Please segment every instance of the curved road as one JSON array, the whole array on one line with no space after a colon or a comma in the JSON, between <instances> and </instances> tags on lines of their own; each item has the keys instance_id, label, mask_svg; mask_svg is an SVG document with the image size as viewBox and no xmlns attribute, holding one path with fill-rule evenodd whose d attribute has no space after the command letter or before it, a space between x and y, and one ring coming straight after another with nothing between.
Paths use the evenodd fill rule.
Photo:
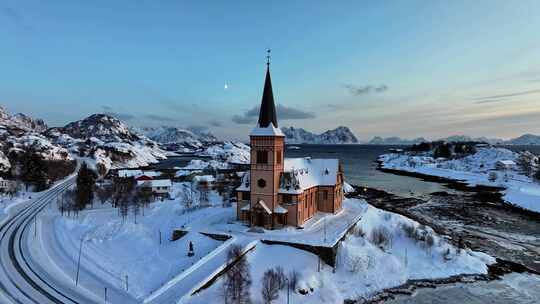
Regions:
<instances>
[{"instance_id":1,"label":"curved road","mask_svg":"<svg viewBox=\"0 0 540 304\"><path fill-rule=\"evenodd\" d=\"M61 284L45 274L35 271L25 249L25 234L33 233L33 223L39 212L53 202L57 197L74 184L76 178L72 176L41 194L30 202L17 213L6 220L0 226L0 302L17 303L91 303L95 302L73 291L73 287L60 289Z\"/></svg>"}]
</instances>

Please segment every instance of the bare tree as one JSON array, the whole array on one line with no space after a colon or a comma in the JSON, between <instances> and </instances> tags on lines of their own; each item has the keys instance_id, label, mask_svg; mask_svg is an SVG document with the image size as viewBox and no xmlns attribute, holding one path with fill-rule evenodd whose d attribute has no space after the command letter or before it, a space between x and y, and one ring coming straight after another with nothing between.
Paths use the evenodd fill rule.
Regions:
<instances>
[{"instance_id":1,"label":"bare tree","mask_svg":"<svg viewBox=\"0 0 540 304\"><path fill-rule=\"evenodd\" d=\"M232 245L227 254L227 259L230 264L230 267L225 275L225 280L223 286L223 292L224 302L227 304L247 304L251 303L250 294L249 290L251 285L251 280L248 261L243 254L242 248L238 245Z\"/></svg>"},{"instance_id":2,"label":"bare tree","mask_svg":"<svg viewBox=\"0 0 540 304\"><path fill-rule=\"evenodd\" d=\"M536 166L537 158L535 155L528 151L525 151L520 153L516 161L517 165L521 172L523 174L529 177L533 175L536 170Z\"/></svg>"},{"instance_id":3,"label":"bare tree","mask_svg":"<svg viewBox=\"0 0 540 304\"><path fill-rule=\"evenodd\" d=\"M279 284L277 275L273 269L269 269L264 273L262 281L262 288L261 293L263 300L265 304L269 304L273 301L278 299L279 295Z\"/></svg>"},{"instance_id":4,"label":"bare tree","mask_svg":"<svg viewBox=\"0 0 540 304\"><path fill-rule=\"evenodd\" d=\"M99 187L96 191L97 196L102 205L112 198L112 187L108 185L104 185L104 186Z\"/></svg>"}]
</instances>

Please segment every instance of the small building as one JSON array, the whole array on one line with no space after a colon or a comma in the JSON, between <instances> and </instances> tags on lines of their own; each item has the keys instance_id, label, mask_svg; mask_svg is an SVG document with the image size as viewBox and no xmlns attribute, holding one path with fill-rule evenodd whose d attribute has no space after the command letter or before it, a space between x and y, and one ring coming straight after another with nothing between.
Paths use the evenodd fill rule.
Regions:
<instances>
[{"instance_id":1,"label":"small building","mask_svg":"<svg viewBox=\"0 0 540 304\"><path fill-rule=\"evenodd\" d=\"M15 182L10 180L7 180L1 177L0 178L0 192L10 192L14 190L15 188Z\"/></svg>"},{"instance_id":2,"label":"small building","mask_svg":"<svg viewBox=\"0 0 540 304\"><path fill-rule=\"evenodd\" d=\"M210 188L216 180L214 176L210 175L201 175L193 177L193 181L199 186L204 186Z\"/></svg>"},{"instance_id":3,"label":"small building","mask_svg":"<svg viewBox=\"0 0 540 304\"><path fill-rule=\"evenodd\" d=\"M121 169L123 170L118 170L118 177L123 178L129 178L138 176L143 174L143 171L138 169Z\"/></svg>"},{"instance_id":4,"label":"small building","mask_svg":"<svg viewBox=\"0 0 540 304\"><path fill-rule=\"evenodd\" d=\"M495 167L498 170L511 170L515 168L516 167L516 163L514 161L510 160L500 160L496 162Z\"/></svg>"},{"instance_id":5,"label":"small building","mask_svg":"<svg viewBox=\"0 0 540 304\"><path fill-rule=\"evenodd\" d=\"M143 180L137 181L137 187L147 188L151 188L151 190L154 195L163 196L168 196L172 186L172 183L170 179L155 179L153 180Z\"/></svg>"},{"instance_id":6,"label":"small building","mask_svg":"<svg viewBox=\"0 0 540 304\"><path fill-rule=\"evenodd\" d=\"M147 175L140 175L134 178L136 179L134 180L139 181L144 181L153 180L153 177L151 177Z\"/></svg>"}]
</instances>

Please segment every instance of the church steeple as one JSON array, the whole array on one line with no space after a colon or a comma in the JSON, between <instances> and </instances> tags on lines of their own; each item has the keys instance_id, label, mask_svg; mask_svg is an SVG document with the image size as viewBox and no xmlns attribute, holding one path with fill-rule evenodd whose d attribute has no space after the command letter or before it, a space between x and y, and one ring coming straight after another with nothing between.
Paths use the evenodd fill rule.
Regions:
<instances>
[{"instance_id":1,"label":"church steeple","mask_svg":"<svg viewBox=\"0 0 540 304\"><path fill-rule=\"evenodd\" d=\"M270 50L268 50L267 61L267 68L265 81L259 116L258 123L258 128L267 128L271 122L276 129L278 127L276 111L273 94L270 72L269 65L270 67Z\"/></svg>"}]
</instances>

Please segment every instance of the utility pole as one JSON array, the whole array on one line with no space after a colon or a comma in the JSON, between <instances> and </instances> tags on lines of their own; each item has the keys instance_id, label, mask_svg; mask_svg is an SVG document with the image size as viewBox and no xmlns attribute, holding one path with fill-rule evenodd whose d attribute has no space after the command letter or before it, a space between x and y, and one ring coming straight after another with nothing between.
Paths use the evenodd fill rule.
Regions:
<instances>
[{"instance_id":1,"label":"utility pole","mask_svg":"<svg viewBox=\"0 0 540 304\"><path fill-rule=\"evenodd\" d=\"M324 242L326 245L327 239L326 224L326 215L324 218Z\"/></svg>"},{"instance_id":2,"label":"utility pole","mask_svg":"<svg viewBox=\"0 0 540 304\"><path fill-rule=\"evenodd\" d=\"M77 267L76 276L76 286L78 285L79 277L80 265L82 249L83 242L83 238L81 238L80 246L79 251Z\"/></svg>"},{"instance_id":3,"label":"utility pole","mask_svg":"<svg viewBox=\"0 0 540 304\"><path fill-rule=\"evenodd\" d=\"M159 228L159 243L161 246L162 242L161 230Z\"/></svg>"},{"instance_id":4,"label":"utility pole","mask_svg":"<svg viewBox=\"0 0 540 304\"><path fill-rule=\"evenodd\" d=\"M287 286L287 304L289 304L289 296L290 290L289 292L290 287L290 283L288 278L285 278L285 279Z\"/></svg>"},{"instance_id":5,"label":"utility pole","mask_svg":"<svg viewBox=\"0 0 540 304\"><path fill-rule=\"evenodd\" d=\"M37 218L36 220L37 215L38 214L34 215L34 238L38 237L37 236Z\"/></svg>"},{"instance_id":6,"label":"utility pole","mask_svg":"<svg viewBox=\"0 0 540 304\"><path fill-rule=\"evenodd\" d=\"M125 275L126 287L126 291L130 290L129 289L128 279L128 275Z\"/></svg>"},{"instance_id":7,"label":"utility pole","mask_svg":"<svg viewBox=\"0 0 540 304\"><path fill-rule=\"evenodd\" d=\"M106 304L107 302L107 287L104 287L104 303Z\"/></svg>"}]
</instances>

